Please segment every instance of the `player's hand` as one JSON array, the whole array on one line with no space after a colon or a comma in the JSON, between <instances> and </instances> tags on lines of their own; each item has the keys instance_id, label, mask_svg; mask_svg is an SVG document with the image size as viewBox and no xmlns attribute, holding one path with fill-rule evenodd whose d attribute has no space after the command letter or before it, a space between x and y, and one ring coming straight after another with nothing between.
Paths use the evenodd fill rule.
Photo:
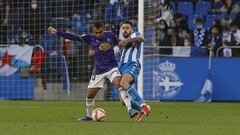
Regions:
<instances>
[{"instance_id":1,"label":"player's hand","mask_svg":"<svg viewBox=\"0 0 240 135\"><path fill-rule=\"evenodd\" d=\"M131 38L131 42L136 43L143 42L144 41L144 37L142 35L139 37Z\"/></svg>"},{"instance_id":2,"label":"player's hand","mask_svg":"<svg viewBox=\"0 0 240 135\"><path fill-rule=\"evenodd\" d=\"M128 44L128 40L122 39L124 40L122 40L118 43L119 47L124 47Z\"/></svg>"},{"instance_id":3,"label":"player's hand","mask_svg":"<svg viewBox=\"0 0 240 135\"><path fill-rule=\"evenodd\" d=\"M140 37L136 37L131 39L132 45L134 47L138 45L136 44L143 42L144 40L144 38L142 34Z\"/></svg>"},{"instance_id":4,"label":"player's hand","mask_svg":"<svg viewBox=\"0 0 240 135\"><path fill-rule=\"evenodd\" d=\"M95 55L95 51L91 49L90 49L88 53L88 56L94 56Z\"/></svg>"},{"instance_id":5,"label":"player's hand","mask_svg":"<svg viewBox=\"0 0 240 135\"><path fill-rule=\"evenodd\" d=\"M58 31L54 28L50 26L48 29L48 32L52 34L56 34L57 32Z\"/></svg>"}]
</instances>

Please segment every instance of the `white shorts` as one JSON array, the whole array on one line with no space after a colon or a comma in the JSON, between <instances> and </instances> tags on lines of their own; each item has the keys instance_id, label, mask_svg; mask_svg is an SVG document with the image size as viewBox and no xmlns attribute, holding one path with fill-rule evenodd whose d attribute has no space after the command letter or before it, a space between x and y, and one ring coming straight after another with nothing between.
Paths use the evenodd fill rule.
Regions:
<instances>
[{"instance_id":1,"label":"white shorts","mask_svg":"<svg viewBox=\"0 0 240 135\"><path fill-rule=\"evenodd\" d=\"M105 73L97 75L92 75L90 80L89 83L88 88L103 88L104 86L104 84L107 78L108 79L111 81L112 84L113 79L118 76L122 76L121 75L118 68L116 68L118 67L114 68L111 70Z\"/></svg>"}]
</instances>

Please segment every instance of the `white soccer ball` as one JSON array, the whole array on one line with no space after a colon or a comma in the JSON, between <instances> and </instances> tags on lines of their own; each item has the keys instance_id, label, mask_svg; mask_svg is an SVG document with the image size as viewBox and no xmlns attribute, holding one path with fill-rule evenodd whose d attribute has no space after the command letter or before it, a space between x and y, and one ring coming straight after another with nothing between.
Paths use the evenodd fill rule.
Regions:
<instances>
[{"instance_id":1,"label":"white soccer ball","mask_svg":"<svg viewBox=\"0 0 240 135\"><path fill-rule=\"evenodd\" d=\"M102 122L103 121L107 118L106 111L104 109L100 108L97 108L93 110L92 113L92 119L98 122Z\"/></svg>"}]
</instances>

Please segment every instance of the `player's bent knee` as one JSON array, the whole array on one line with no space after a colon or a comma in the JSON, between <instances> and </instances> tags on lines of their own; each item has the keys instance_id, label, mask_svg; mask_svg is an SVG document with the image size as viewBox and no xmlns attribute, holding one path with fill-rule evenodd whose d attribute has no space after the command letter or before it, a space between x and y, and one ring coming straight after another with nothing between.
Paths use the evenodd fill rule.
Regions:
<instances>
[{"instance_id":1,"label":"player's bent knee","mask_svg":"<svg viewBox=\"0 0 240 135\"><path fill-rule=\"evenodd\" d=\"M125 89L128 89L129 85L127 82L122 80L120 83L120 85L123 89L127 90Z\"/></svg>"}]
</instances>

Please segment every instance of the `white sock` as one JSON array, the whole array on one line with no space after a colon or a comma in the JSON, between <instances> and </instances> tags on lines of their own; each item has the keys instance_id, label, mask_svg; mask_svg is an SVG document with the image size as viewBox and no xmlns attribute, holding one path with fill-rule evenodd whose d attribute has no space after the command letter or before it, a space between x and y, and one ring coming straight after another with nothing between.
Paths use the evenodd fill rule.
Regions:
<instances>
[{"instance_id":1,"label":"white sock","mask_svg":"<svg viewBox=\"0 0 240 135\"><path fill-rule=\"evenodd\" d=\"M86 98L86 108L87 116L91 117L94 106L94 101L95 100Z\"/></svg>"},{"instance_id":2,"label":"white sock","mask_svg":"<svg viewBox=\"0 0 240 135\"><path fill-rule=\"evenodd\" d=\"M123 100L126 106L128 111L133 108L131 106L131 101L130 96L126 90L121 90L123 89L119 88L121 97Z\"/></svg>"}]
</instances>

